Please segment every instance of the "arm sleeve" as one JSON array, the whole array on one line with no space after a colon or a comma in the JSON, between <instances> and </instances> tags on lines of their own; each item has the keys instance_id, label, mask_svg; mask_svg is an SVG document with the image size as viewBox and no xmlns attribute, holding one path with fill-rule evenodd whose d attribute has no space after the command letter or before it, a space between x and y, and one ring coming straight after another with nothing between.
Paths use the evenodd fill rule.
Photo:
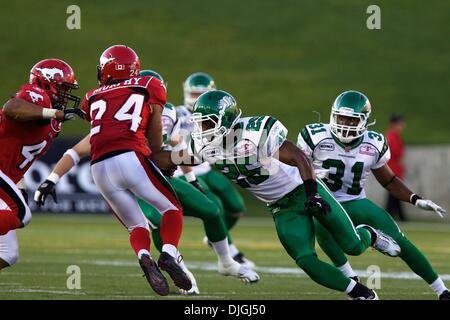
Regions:
<instances>
[{"instance_id":1,"label":"arm sleeve","mask_svg":"<svg viewBox=\"0 0 450 320\"><path fill-rule=\"evenodd\" d=\"M151 104L157 104L164 108L165 105L167 101L166 94L166 89L164 85L160 80L156 78L152 78L149 82L147 86L147 89L149 93L149 99L148 103Z\"/></svg>"},{"instance_id":2,"label":"arm sleeve","mask_svg":"<svg viewBox=\"0 0 450 320\"><path fill-rule=\"evenodd\" d=\"M264 131L259 144L259 158L269 158L275 155L278 150L284 142L286 140L288 131L286 127L279 121L272 117L270 117L266 123L266 128L268 124L271 127Z\"/></svg>"},{"instance_id":3,"label":"arm sleeve","mask_svg":"<svg viewBox=\"0 0 450 320\"><path fill-rule=\"evenodd\" d=\"M49 99L47 95L41 90L31 85L25 85L12 97L14 98L18 98L42 107L47 108L51 107L51 104Z\"/></svg>"},{"instance_id":4,"label":"arm sleeve","mask_svg":"<svg viewBox=\"0 0 450 320\"><path fill-rule=\"evenodd\" d=\"M90 114L90 112L88 102L87 95L87 93L83 99L81 107L84 112L85 112L85 118L87 121L91 121Z\"/></svg>"},{"instance_id":5,"label":"arm sleeve","mask_svg":"<svg viewBox=\"0 0 450 320\"><path fill-rule=\"evenodd\" d=\"M311 147L312 140L309 138L309 134L306 127L304 127L300 132L298 136L297 143L297 147L300 148L312 161L313 155L313 150ZM307 141L307 140L311 142L309 144Z\"/></svg>"},{"instance_id":6,"label":"arm sleeve","mask_svg":"<svg viewBox=\"0 0 450 320\"><path fill-rule=\"evenodd\" d=\"M373 165L371 169L376 169L380 168L386 164L390 160L391 156L390 149L388 144L386 138L384 138L383 144L380 151L379 150L379 154L377 162Z\"/></svg>"}]
</instances>

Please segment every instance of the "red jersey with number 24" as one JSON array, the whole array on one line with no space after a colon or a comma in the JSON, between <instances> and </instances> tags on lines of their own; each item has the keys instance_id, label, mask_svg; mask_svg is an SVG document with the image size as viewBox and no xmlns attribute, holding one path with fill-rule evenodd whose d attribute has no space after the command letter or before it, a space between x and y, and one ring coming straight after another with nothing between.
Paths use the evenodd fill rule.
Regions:
<instances>
[{"instance_id":1,"label":"red jersey with number 24","mask_svg":"<svg viewBox=\"0 0 450 320\"><path fill-rule=\"evenodd\" d=\"M0 170L15 183L18 183L34 161L45 153L48 149L61 130L61 124L54 119L50 120L19 121L8 118L4 115L2 110L0 110ZM36 107L52 108L50 99L46 93L36 85L26 84L15 94L14 98L18 98L37 105Z\"/></svg>"},{"instance_id":2,"label":"red jersey with number 24","mask_svg":"<svg viewBox=\"0 0 450 320\"><path fill-rule=\"evenodd\" d=\"M90 139L91 149L91 161L95 161L104 155L110 153L117 151L127 150L139 152L146 156L150 156L150 150L147 144L146 135L148 125L151 114L150 104L157 104L164 108L166 101L166 90L162 82L157 78L150 76L145 76L141 77L134 77L116 84L106 85L88 92L83 101L82 108L86 113L86 117L91 123Z\"/></svg>"}]
</instances>

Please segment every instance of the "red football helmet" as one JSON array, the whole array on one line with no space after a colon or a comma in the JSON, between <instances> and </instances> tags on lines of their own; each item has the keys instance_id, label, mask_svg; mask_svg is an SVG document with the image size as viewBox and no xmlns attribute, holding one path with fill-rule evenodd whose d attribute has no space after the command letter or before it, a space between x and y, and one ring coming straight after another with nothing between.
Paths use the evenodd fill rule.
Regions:
<instances>
[{"instance_id":1,"label":"red football helmet","mask_svg":"<svg viewBox=\"0 0 450 320\"><path fill-rule=\"evenodd\" d=\"M100 85L110 84L116 81L129 79L134 76L138 76L140 71L140 63L139 58L133 49L124 45L114 45L105 50L100 57L100 61L97 67L98 73L98 80Z\"/></svg>"},{"instance_id":2,"label":"red football helmet","mask_svg":"<svg viewBox=\"0 0 450 320\"><path fill-rule=\"evenodd\" d=\"M59 59L45 59L35 64L31 69L29 83L31 84L35 84L45 90L52 102L52 106L55 108L60 109L67 107L68 100L74 102L73 108L79 107L80 98L71 94L71 90L79 88L77 81L76 81L74 72L70 65Z\"/></svg>"}]
</instances>

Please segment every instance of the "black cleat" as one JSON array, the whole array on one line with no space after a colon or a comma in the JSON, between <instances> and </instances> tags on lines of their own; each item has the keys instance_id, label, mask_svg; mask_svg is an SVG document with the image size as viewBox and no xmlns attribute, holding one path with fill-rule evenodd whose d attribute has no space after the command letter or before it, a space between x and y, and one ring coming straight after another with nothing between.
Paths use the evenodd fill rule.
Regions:
<instances>
[{"instance_id":1,"label":"black cleat","mask_svg":"<svg viewBox=\"0 0 450 320\"><path fill-rule=\"evenodd\" d=\"M165 296L169 294L169 286L166 279L161 272L158 267L156 263L147 255L142 255L139 263L141 267L148 282L153 290L158 294L162 296Z\"/></svg>"},{"instance_id":2,"label":"black cleat","mask_svg":"<svg viewBox=\"0 0 450 320\"><path fill-rule=\"evenodd\" d=\"M349 278L357 282L358 283L360 283L360 280L358 276L354 276Z\"/></svg>"},{"instance_id":3,"label":"black cleat","mask_svg":"<svg viewBox=\"0 0 450 320\"><path fill-rule=\"evenodd\" d=\"M184 290L190 290L192 287L192 283L188 276L182 269L173 257L169 254L165 252L162 252L158 260L158 265L162 270L167 272L174 282L177 287Z\"/></svg>"},{"instance_id":4,"label":"black cleat","mask_svg":"<svg viewBox=\"0 0 450 320\"><path fill-rule=\"evenodd\" d=\"M439 295L439 300L450 300L450 291L448 290L446 290Z\"/></svg>"},{"instance_id":5,"label":"black cleat","mask_svg":"<svg viewBox=\"0 0 450 320\"><path fill-rule=\"evenodd\" d=\"M348 295L351 300L379 300L377 295L375 291L366 287L358 282L353 289Z\"/></svg>"}]
</instances>

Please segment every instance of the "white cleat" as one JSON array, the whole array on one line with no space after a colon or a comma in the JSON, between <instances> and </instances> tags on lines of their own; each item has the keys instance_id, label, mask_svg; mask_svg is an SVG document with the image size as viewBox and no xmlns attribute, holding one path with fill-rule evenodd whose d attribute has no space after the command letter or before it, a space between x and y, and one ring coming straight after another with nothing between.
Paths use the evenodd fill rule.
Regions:
<instances>
[{"instance_id":1,"label":"white cleat","mask_svg":"<svg viewBox=\"0 0 450 320\"><path fill-rule=\"evenodd\" d=\"M247 283L254 283L258 282L260 278L258 274L253 270L242 265L234 261L233 262L233 263L227 266L222 265L221 261L218 264L218 269L219 273L225 276L233 276L239 278L242 282Z\"/></svg>"},{"instance_id":2,"label":"white cleat","mask_svg":"<svg viewBox=\"0 0 450 320\"><path fill-rule=\"evenodd\" d=\"M194 275L187 269L182 270L185 272L191 281L192 285L191 289L189 290L179 289L180 294L185 295L196 295L200 294L199 288L198 287Z\"/></svg>"},{"instance_id":3,"label":"white cleat","mask_svg":"<svg viewBox=\"0 0 450 320\"><path fill-rule=\"evenodd\" d=\"M376 235L376 239L373 245L371 246L380 252L391 257L396 257L400 254L401 250L400 246L397 243L394 239L380 230L375 229L372 227L368 225L360 225L356 228L364 227L364 228L372 230L374 235Z\"/></svg>"}]
</instances>

